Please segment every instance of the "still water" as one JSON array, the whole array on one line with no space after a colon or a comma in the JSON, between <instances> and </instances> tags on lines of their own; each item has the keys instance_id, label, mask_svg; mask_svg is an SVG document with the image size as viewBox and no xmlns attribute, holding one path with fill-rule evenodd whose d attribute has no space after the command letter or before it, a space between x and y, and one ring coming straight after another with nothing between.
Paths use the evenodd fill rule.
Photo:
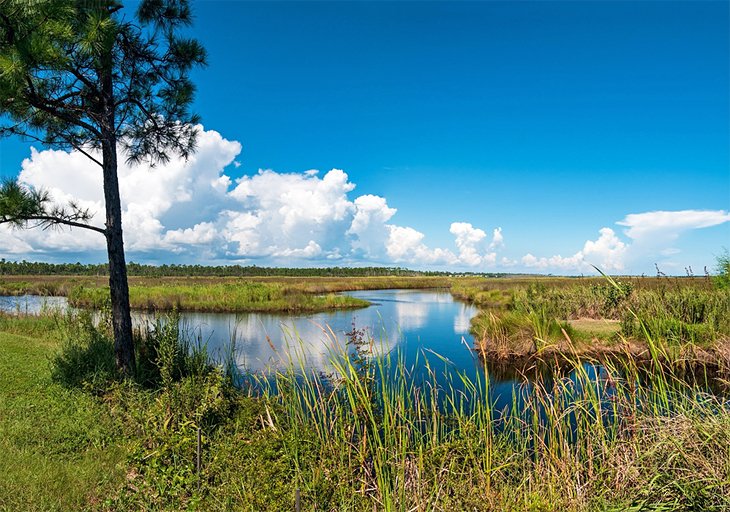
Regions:
<instances>
[{"instance_id":1,"label":"still water","mask_svg":"<svg viewBox=\"0 0 730 512\"><path fill-rule=\"evenodd\" d=\"M433 352L449 360L456 367L472 372L479 366L472 349L473 339L469 333L470 319L478 312L473 306L455 301L448 291L420 290L375 290L347 292L351 296L367 300L373 304L368 308L298 315L255 313L203 313L187 312L181 314L181 327L188 335L205 344L213 357L222 357L235 340L235 357L240 368L253 371L281 368L304 357L309 368L325 371L331 370L330 359L335 351L346 348L347 334L355 328L374 340L373 347L376 353L398 353L409 365L431 353L429 360L440 361ZM45 309L67 309L67 301L62 297L25 296L0 298L0 311L15 313L36 314ZM143 312L133 312L133 323L138 327L154 320L153 315Z\"/></svg>"},{"instance_id":2,"label":"still water","mask_svg":"<svg viewBox=\"0 0 730 512\"><path fill-rule=\"evenodd\" d=\"M211 358L223 361L235 340L235 361L242 370L257 372L284 368L292 362L297 363L304 360L307 368L328 373L332 371L332 354L348 349L346 333L356 328L373 339L374 352L401 358L407 368L416 367L412 375L417 380L436 380L438 384L457 389L462 386L455 370L472 380L485 371L473 349L474 340L469 332L470 320L478 312L474 306L454 300L450 293L444 290L373 290L346 292L351 296L367 300L373 304L367 308L301 315L250 313L231 314L186 312L181 314L181 329L194 339L206 345ZM21 296L17 297L0 297L0 311L36 314L45 309L67 310L66 298L60 297ZM488 368L493 399L499 409L510 403L513 393L523 380L515 374L514 368ZM143 312L133 312L133 324L139 328L154 320L153 315ZM425 369L426 361L433 372L429 375Z\"/></svg>"},{"instance_id":3,"label":"still water","mask_svg":"<svg viewBox=\"0 0 730 512\"><path fill-rule=\"evenodd\" d=\"M454 300L449 291L429 290L374 290L347 292L352 296L370 301L373 305L362 309L299 315L251 313L225 314L188 312L180 315L181 330L194 340L205 345L211 358L221 361L228 357L233 345L235 361L242 371L263 372L303 364L306 369L329 373L333 371L332 360L335 354L350 350L347 333L356 328L368 339L372 338L375 353L401 359L407 368L415 368L411 374L417 384L423 380L458 391L462 386L457 372L473 381L484 376L485 368L473 350L474 340L469 332L470 320L477 312L476 307ZM486 369L489 375L491 399L496 410L508 409L514 397L519 396L538 380L550 390L554 376L552 371L540 371L534 366L530 371L510 365L489 364ZM35 315L45 309L66 310L68 306L65 298L29 296L11 297L0 296L0 311ZM142 312L133 312L133 323L139 328L154 321L154 315ZM602 367L585 364L584 368L592 380L604 371ZM432 371L426 372L426 361Z\"/></svg>"}]
</instances>

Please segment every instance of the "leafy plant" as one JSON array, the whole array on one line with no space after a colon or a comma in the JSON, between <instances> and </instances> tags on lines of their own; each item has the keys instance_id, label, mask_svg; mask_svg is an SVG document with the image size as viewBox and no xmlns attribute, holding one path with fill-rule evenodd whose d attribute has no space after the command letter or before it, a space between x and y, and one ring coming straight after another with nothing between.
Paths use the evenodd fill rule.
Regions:
<instances>
[{"instance_id":1,"label":"leafy plant","mask_svg":"<svg viewBox=\"0 0 730 512\"><path fill-rule=\"evenodd\" d=\"M726 249L722 254L717 257L716 271L717 275L714 276L714 281L717 288L724 289L730 289L730 253Z\"/></svg>"}]
</instances>

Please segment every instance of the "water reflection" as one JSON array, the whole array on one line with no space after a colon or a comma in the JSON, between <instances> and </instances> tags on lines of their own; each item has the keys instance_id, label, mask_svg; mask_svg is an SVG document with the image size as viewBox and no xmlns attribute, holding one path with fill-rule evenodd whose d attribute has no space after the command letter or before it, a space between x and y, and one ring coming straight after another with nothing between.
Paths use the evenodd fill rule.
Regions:
<instances>
[{"instance_id":1,"label":"water reflection","mask_svg":"<svg viewBox=\"0 0 730 512\"><path fill-rule=\"evenodd\" d=\"M530 363L526 365L517 364L513 361L482 366L472 350L474 341L469 332L470 319L477 313L473 306L454 301L448 292L435 290L377 290L350 292L352 296L369 300L374 305L364 309L293 316L255 313L231 314L181 313L181 326L190 336L206 344L212 357L219 360L226 359L231 347L235 347L234 358L240 369L255 372L285 368L291 364L329 373L333 370L331 359L333 353L347 350L347 333L355 327L374 339L374 352L378 354L393 353L409 368L418 366L412 377L420 383L435 376L438 385L459 387L460 379L453 374L455 369L472 381L489 382L490 394L496 411L506 409L537 381L550 391L557 375L575 379L571 367L557 368L553 365ZM27 314L36 314L50 308L64 310L67 306L66 298L29 296L11 297L0 296L0 311ZM135 311L132 321L137 328L155 321L154 315ZM593 380L604 367L587 365L582 368ZM431 374L425 371L424 358L428 358Z\"/></svg>"},{"instance_id":2,"label":"water reflection","mask_svg":"<svg viewBox=\"0 0 730 512\"><path fill-rule=\"evenodd\" d=\"M64 297L41 297L33 295L22 295L20 296L0 296L0 312L16 314L25 314L36 315L45 311L58 310L62 311L66 309L68 300Z\"/></svg>"},{"instance_id":3,"label":"water reflection","mask_svg":"<svg viewBox=\"0 0 730 512\"><path fill-rule=\"evenodd\" d=\"M429 304L424 303L404 302L397 302L395 308L397 323L402 329L409 331L421 329L426 323L429 312Z\"/></svg>"},{"instance_id":4,"label":"water reflection","mask_svg":"<svg viewBox=\"0 0 730 512\"><path fill-rule=\"evenodd\" d=\"M462 304L454 318L454 333L461 335L469 334L471 318L474 316L473 309L466 305Z\"/></svg>"},{"instance_id":5,"label":"water reflection","mask_svg":"<svg viewBox=\"0 0 730 512\"><path fill-rule=\"evenodd\" d=\"M468 333L469 321L476 312L475 308L454 301L448 292L413 290L378 290L352 292L347 294L373 302L373 306L364 309L292 316L256 313L231 314L185 313L181 315L184 330L207 345L209 351L214 358L223 359L235 341L235 359L240 369L255 372L283 368L293 363L303 363L307 368L327 372L332 371L331 359L334 353L347 350L347 333L356 327L374 340L373 354L385 354L398 348L407 364L413 364L421 350L431 350L453 361L461 367L475 368L475 360L470 349L473 342ZM144 313L134 313L134 322L138 327L154 320L154 316Z\"/></svg>"},{"instance_id":6,"label":"water reflection","mask_svg":"<svg viewBox=\"0 0 730 512\"><path fill-rule=\"evenodd\" d=\"M478 365L470 348L474 343L468 332L470 320L476 312L475 307L454 301L449 292L438 290L374 290L351 292L347 294L373 302L372 307L356 310L338 311L296 316L258 313L220 314L190 312L181 314L181 327L192 337L206 344L211 355L222 360L235 342L235 360L242 370L254 371L281 368L304 359L308 368L327 372L333 370L330 361L333 352L346 350L347 333L355 327L374 339L374 354L385 354L397 348L405 363L411 365L423 358L423 351L433 351L452 362L458 368L474 372ZM68 306L64 297L0 297L0 310L12 312L35 314L50 306L63 309ZM155 321L153 314L133 311L133 326L143 328Z\"/></svg>"}]
</instances>

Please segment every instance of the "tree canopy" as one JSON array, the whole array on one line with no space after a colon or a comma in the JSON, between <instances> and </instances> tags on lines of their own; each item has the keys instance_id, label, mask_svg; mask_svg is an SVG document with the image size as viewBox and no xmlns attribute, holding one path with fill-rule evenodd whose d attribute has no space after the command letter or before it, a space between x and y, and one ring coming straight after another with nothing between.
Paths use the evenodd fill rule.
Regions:
<instances>
[{"instance_id":1,"label":"tree canopy","mask_svg":"<svg viewBox=\"0 0 730 512\"><path fill-rule=\"evenodd\" d=\"M45 1L5 0L0 3L0 108L10 122L0 128L2 134L17 134L50 146L79 150L101 166L101 160L91 151L100 149L106 133L113 133L130 161L168 161L170 150L186 157L195 149L195 125L199 118L188 110L196 88L186 74L195 66L205 64L205 51L197 40L177 35L180 28L191 24L192 18L188 3L180 0L150 0L141 2L134 21L127 18L119 2L112 0L49 0Z\"/></svg>"},{"instance_id":2,"label":"tree canopy","mask_svg":"<svg viewBox=\"0 0 730 512\"><path fill-rule=\"evenodd\" d=\"M196 89L187 75L193 67L205 64L205 51L198 41L181 35L181 31L193 22L188 0L143 0L133 16L117 0L0 0L0 135L16 135L51 147L77 151L100 166L103 177L106 217L105 228L89 225L90 213L74 204L55 206L46 192L30 189L17 182L7 182L0 186L0 222L22 227L66 225L91 229L104 234L107 243L113 323L117 364L121 370L131 374L135 367L117 169L118 149L130 163L148 160L151 164L168 161L172 152L187 158L195 149L198 117L189 110Z\"/></svg>"}]
</instances>

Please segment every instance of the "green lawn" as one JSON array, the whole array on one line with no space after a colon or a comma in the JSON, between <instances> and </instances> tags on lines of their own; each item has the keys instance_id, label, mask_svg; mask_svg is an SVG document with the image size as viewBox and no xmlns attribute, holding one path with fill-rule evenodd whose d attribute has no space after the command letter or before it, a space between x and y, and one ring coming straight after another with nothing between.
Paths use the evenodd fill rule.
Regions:
<instances>
[{"instance_id":1,"label":"green lawn","mask_svg":"<svg viewBox=\"0 0 730 512\"><path fill-rule=\"evenodd\" d=\"M57 347L57 341L46 341L17 334L0 332L0 475L0 510L66 510L95 509L101 507L109 489L118 488L124 477L125 446L119 440L107 408L94 397L76 390L68 390L51 382L49 375L49 357Z\"/></svg>"}]
</instances>

